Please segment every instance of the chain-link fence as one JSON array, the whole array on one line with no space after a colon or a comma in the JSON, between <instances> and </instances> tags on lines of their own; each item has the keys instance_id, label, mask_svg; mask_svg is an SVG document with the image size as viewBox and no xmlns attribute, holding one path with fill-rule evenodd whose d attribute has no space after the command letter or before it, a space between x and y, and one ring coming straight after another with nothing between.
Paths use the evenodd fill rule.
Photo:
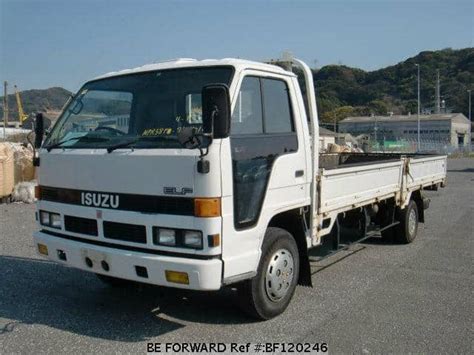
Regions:
<instances>
[{"instance_id":1,"label":"chain-link fence","mask_svg":"<svg viewBox=\"0 0 474 355\"><path fill-rule=\"evenodd\" d=\"M393 152L416 153L416 152L425 153L448 154L457 153L472 152L472 147L470 142L465 145L453 145L449 142L443 142L438 140L422 139L420 140L420 144L419 148L417 140L407 139L401 139L399 140L388 140L382 141L368 140L362 143L362 149L366 152Z\"/></svg>"}]
</instances>

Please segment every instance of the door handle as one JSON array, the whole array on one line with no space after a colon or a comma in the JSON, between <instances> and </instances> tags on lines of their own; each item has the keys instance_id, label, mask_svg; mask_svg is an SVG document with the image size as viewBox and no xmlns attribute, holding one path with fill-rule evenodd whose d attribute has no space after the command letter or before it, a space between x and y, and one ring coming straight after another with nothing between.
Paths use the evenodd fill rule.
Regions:
<instances>
[{"instance_id":1,"label":"door handle","mask_svg":"<svg viewBox=\"0 0 474 355\"><path fill-rule=\"evenodd\" d=\"M304 170L297 170L295 171L295 175L296 179L298 177L302 177L304 174Z\"/></svg>"}]
</instances>

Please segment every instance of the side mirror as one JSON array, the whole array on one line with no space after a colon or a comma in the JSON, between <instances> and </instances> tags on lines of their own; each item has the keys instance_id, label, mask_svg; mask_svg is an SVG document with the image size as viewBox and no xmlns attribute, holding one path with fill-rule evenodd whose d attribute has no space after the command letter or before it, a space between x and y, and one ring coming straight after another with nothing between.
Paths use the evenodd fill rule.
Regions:
<instances>
[{"instance_id":1,"label":"side mirror","mask_svg":"<svg viewBox=\"0 0 474 355\"><path fill-rule=\"evenodd\" d=\"M205 86L202 90L202 108L203 130L204 134L212 138L224 138L229 135L230 125L230 99L228 86L224 84L212 84Z\"/></svg>"},{"instance_id":2,"label":"side mirror","mask_svg":"<svg viewBox=\"0 0 474 355\"><path fill-rule=\"evenodd\" d=\"M36 116L34 128L35 130L35 140L34 145L36 149L40 148L43 141L44 135L44 121L42 113L38 113Z\"/></svg>"}]
</instances>

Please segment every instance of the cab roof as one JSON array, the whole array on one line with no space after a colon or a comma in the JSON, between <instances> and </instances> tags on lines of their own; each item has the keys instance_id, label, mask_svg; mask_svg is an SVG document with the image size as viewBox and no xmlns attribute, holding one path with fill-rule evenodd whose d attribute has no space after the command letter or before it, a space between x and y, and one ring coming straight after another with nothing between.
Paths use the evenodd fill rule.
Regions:
<instances>
[{"instance_id":1,"label":"cab roof","mask_svg":"<svg viewBox=\"0 0 474 355\"><path fill-rule=\"evenodd\" d=\"M180 58L171 60L148 64L139 67L106 73L91 80L96 80L111 77L129 74L168 69L191 67L229 66L233 66L236 70L249 69L261 70L278 74L283 75L296 76L291 72L287 71L276 65L253 61L231 58L198 60L191 58Z\"/></svg>"}]
</instances>

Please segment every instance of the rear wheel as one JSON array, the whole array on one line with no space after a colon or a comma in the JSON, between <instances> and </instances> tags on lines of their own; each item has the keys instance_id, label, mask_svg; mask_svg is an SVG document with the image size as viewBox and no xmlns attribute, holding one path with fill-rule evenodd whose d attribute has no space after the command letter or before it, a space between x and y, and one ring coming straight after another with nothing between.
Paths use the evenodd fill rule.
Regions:
<instances>
[{"instance_id":1,"label":"rear wheel","mask_svg":"<svg viewBox=\"0 0 474 355\"><path fill-rule=\"evenodd\" d=\"M410 243L414 241L417 235L419 218L417 205L415 201L411 200L406 208L400 211L400 216L399 220L400 224L396 226L394 233L394 237L395 241L399 243L406 244Z\"/></svg>"},{"instance_id":2,"label":"rear wheel","mask_svg":"<svg viewBox=\"0 0 474 355\"><path fill-rule=\"evenodd\" d=\"M298 281L299 273L299 257L297 245L291 234L285 230L279 228L269 227L266 233L262 249L262 255L256 277L246 281L239 285L239 299L242 309L251 316L260 319L270 319L284 312L288 305L294 293Z\"/></svg>"}]
</instances>

